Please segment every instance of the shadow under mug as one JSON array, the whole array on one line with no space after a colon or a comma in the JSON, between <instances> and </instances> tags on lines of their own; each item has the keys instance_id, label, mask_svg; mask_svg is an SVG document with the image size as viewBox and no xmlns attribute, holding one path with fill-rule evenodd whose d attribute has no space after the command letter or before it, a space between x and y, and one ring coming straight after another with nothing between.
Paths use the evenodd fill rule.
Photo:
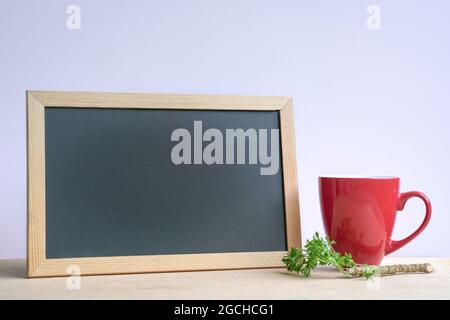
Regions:
<instances>
[{"instance_id":1,"label":"shadow under mug","mask_svg":"<svg viewBox=\"0 0 450 320\"><path fill-rule=\"evenodd\" d=\"M323 223L328 237L336 242L333 247L340 253L351 253L356 263L379 265L385 255L389 254L402 247L418 236L426 227L431 217L432 209L431 204L427 196L420 192L414 191L403 193L399 192L400 178L394 177L319 177L319 185ZM406 201L413 197L418 197L424 202L426 210L425 217L419 228L409 236L399 241L392 240L391 238L397 212L403 210Z\"/></svg>"}]
</instances>

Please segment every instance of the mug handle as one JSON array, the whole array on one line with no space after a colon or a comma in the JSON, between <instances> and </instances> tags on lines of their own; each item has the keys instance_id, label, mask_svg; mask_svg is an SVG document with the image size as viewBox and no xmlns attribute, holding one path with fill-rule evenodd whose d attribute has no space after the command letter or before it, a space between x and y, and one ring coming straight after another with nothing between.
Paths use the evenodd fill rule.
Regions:
<instances>
[{"instance_id":1,"label":"mug handle","mask_svg":"<svg viewBox=\"0 0 450 320\"><path fill-rule=\"evenodd\" d=\"M431 217L432 209L431 203L427 196L421 192L415 191L410 191L412 192L400 193L397 206L397 210L399 211L403 210L406 203L410 198L415 197L420 198L424 202L426 209L425 217L422 223L417 230L407 237L403 239L398 241L392 240L387 243L385 251L386 255L391 253L402 247L411 241L415 238L425 229L429 222Z\"/></svg>"}]
</instances>

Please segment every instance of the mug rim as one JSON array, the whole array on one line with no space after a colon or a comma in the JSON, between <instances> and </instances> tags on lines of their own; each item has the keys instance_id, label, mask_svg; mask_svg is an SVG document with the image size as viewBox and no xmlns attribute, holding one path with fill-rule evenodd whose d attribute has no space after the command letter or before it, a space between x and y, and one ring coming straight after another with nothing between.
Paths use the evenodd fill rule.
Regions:
<instances>
[{"instance_id":1,"label":"mug rim","mask_svg":"<svg viewBox=\"0 0 450 320\"><path fill-rule=\"evenodd\" d=\"M395 176L369 176L359 175L319 175L319 179L368 179L381 180L385 180L400 179L399 177Z\"/></svg>"}]
</instances>

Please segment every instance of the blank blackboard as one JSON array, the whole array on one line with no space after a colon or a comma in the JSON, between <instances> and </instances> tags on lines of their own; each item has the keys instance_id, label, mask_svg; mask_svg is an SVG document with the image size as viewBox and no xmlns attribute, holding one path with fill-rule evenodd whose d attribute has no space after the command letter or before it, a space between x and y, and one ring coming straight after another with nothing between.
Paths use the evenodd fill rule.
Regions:
<instances>
[{"instance_id":1,"label":"blank blackboard","mask_svg":"<svg viewBox=\"0 0 450 320\"><path fill-rule=\"evenodd\" d=\"M177 143L170 140L171 134L177 128L192 128L194 121L202 121L204 130L214 128L224 131L229 128L279 129L279 116L277 111L219 111L173 110L105 109L47 108L45 112L46 134L46 258L89 257L197 253L279 251L286 250L286 243L282 178L282 169L276 175L260 175L260 165L226 165L206 164L174 165L170 157L172 147Z\"/></svg>"},{"instance_id":2,"label":"blank blackboard","mask_svg":"<svg viewBox=\"0 0 450 320\"><path fill-rule=\"evenodd\" d=\"M300 246L300 225L292 99L287 97L225 96L27 91L27 147L28 231L27 276L32 277L71 275L72 270L78 270L83 275L246 268L279 267L288 247ZM228 130L257 133L230 138L236 141L229 146ZM212 141L222 140L223 145L208 154L204 152ZM180 153L180 130L190 138ZM183 157L173 157L175 150ZM216 132L213 138L205 132Z\"/></svg>"}]
</instances>

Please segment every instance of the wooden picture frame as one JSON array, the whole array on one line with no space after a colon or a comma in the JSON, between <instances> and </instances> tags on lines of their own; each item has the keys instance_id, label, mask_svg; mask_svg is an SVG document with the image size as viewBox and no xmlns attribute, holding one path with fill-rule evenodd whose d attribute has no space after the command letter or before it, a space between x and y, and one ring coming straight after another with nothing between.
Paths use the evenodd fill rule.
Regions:
<instances>
[{"instance_id":1,"label":"wooden picture frame","mask_svg":"<svg viewBox=\"0 0 450 320\"><path fill-rule=\"evenodd\" d=\"M96 108L121 108L168 109L238 110L268 111L273 110L279 111L285 212L287 247L301 247L299 200L298 194L293 107L291 97L226 96L194 95L113 93L70 92L27 91L27 174L28 218L27 277L68 276L67 268L72 265L79 266L82 275L115 274L175 271L183 271L282 267L281 259L286 251L190 254L72 258L46 259L46 240L45 157L45 107Z\"/></svg>"}]
</instances>

